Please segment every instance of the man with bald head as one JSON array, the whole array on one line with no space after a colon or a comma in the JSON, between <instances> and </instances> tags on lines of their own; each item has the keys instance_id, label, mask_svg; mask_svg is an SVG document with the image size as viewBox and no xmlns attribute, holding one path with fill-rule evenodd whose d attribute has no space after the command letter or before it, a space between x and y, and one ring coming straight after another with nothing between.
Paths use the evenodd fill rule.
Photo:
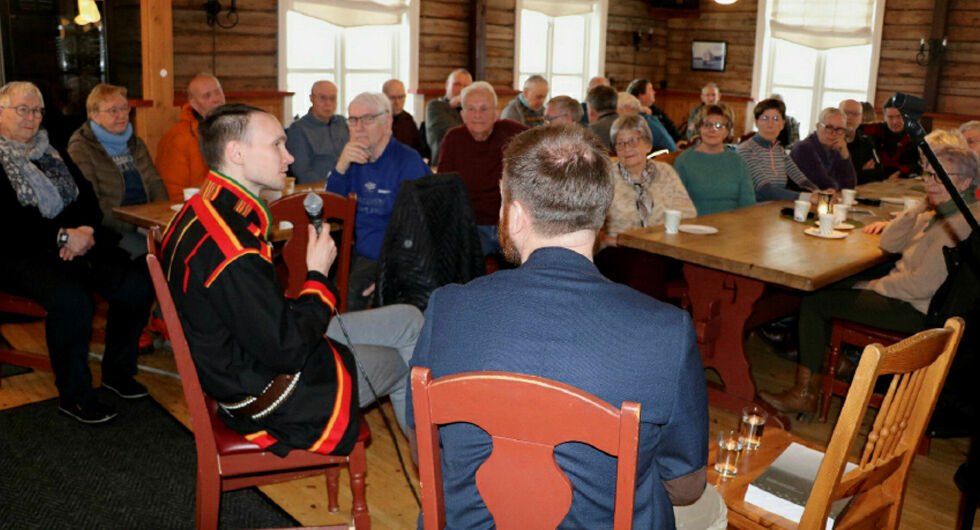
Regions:
<instances>
[{"instance_id":1,"label":"man with bald head","mask_svg":"<svg viewBox=\"0 0 980 530\"><path fill-rule=\"evenodd\" d=\"M295 159L289 168L299 184L326 181L327 174L335 165L344 147L350 139L347 123L343 116L336 114L338 89L335 84L327 80L320 80L312 86L310 96L311 107L306 115L291 124L287 130L287 140L286 147Z\"/></svg>"},{"instance_id":2,"label":"man with bald head","mask_svg":"<svg viewBox=\"0 0 980 530\"><path fill-rule=\"evenodd\" d=\"M431 101L427 104L425 125L427 142L431 151L430 163L434 163L439 160L439 150L443 139L449 130L463 123L460 113L461 109L461 91L473 82L471 74L466 69L456 69L450 73L447 79L445 96Z\"/></svg>"},{"instance_id":3,"label":"man with bald head","mask_svg":"<svg viewBox=\"0 0 980 530\"><path fill-rule=\"evenodd\" d=\"M411 114L404 110L406 99L406 90L403 83L397 79L390 79L383 84L382 91L389 100L393 119L392 128L392 134L396 140L416 150L421 155L423 151L423 144L421 134Z\"/></svg>"},{"instance_id":4,"label":"man with bald head","mask_svg":"<svg viewBox=\"0 0 980 530\"><path fill-rule=\"evenodd\" d=\"M884 179L880 166L876 162L874 152L874 145L871 139L858 129L862 122L863 116L863 109L861 103L852 99L847 99L840 102L839 108L845 117L845 137L851 161L855 169L858 184Z\"/></svg>"},{"instance_id":5,"label":"man with bald head","mask_svg":"<svg viewBox=\"0 0 980 530\"><path fill-rule=\"evenodd\" d=\"M701 90L701 94L700 98L702 103L692 108L689 114L686 133L686 140L692 141L697 131L697 124L699 121L699 112L706 106L714 105L721 101L721 93L717 84L710 82L705 85Z\"/></svg>"},{"instance_id":6,"label":"man with bald head","mask_svg":"<svg viewBox=\"0 0 980 530\"><path fill-rule=\"evenodd\" d=\"M501 115L501 119L510 119L523 124L529 128L544 124L544 106L549 89L548 81L540 75L532 75L524 83L522 93L517 95L504 109Z\"/></svg>"},{"instance_id":7,"label":"man with bald head","mask_svg":"<svg viewBox=\"0 0 980 530\"><path fill-rule=\"evenodd\" d=\"M198 137L198 124L216 108L225 103L225 98L220 82L212 74L202 73L192 78L187 87L187 102L183 107L178 123L171 127L158 143L155 165L166 187L171 200L183 200L183 188L200 186L208 173L208 167L201 156Z\"/></svg>"}]
</instances>

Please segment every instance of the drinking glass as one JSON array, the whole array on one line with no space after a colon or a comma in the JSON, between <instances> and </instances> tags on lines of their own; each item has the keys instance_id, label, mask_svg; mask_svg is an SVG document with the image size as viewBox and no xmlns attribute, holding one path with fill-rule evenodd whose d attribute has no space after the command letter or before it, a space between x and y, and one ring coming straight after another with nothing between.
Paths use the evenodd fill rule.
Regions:
<instances>
[{"instance_id":1,"label":"drinking glass","mask_svg":"<svg viewBox=\"0 0 980 530\"><path fill-rule=\"evenodd\" d=\"M768 414L764 409L757 405L751 405L742 410L739 435L739 439L747 450L757 450L761 445L762 437Z\"/></svg>"},{"instance_id":2,"label":"drinking glass","mask_svg":"<svg viewBox=\"0 0 980 530\"><path fill-rule=\"evenodd\" d=\"M714 467L715 471L719 473L722 477L729 478L733 477L737 475L739 457L743 446L736 431L731 430L719 432L717 440L718 446L717 458Z\"/></svg>"}]
</instances>

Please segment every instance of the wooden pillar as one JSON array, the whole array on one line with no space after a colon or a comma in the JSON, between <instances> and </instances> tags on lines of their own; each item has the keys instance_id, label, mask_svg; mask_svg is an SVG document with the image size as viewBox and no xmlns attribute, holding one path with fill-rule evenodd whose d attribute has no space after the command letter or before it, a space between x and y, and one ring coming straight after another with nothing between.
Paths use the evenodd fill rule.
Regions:
<instances>
[{"instance_id":1,"label":"wooden pillar","mask_svg":"<svg viewBox=\"0 0 980 530\"><path fill-rule=\"evenodd\" d=\"M937 112L938 96L938 85L944 60L943 55L934 60L931 56L928 64L924 82L923 98L929 111L933 112ZM935 0L932 23L929 40L933 42L941 41L946 36L949 0Z\"/></svg>"},{"instance_id":2,"label":"wooden pillar","mask_svg":"<svg viewBox=\"0 0 980 530\"><path fill-rule=\"evenodd\" d=\"M179 111L173 104L174 95L173 56L173 20L171 0L144 0L141 4L142 81L143 99L152 101L152 106L136 108L135 133L144 140L151 154L155 159L157 143L166 131L176 122Z\"/></svg>"},{"instance_id":3,"label":"wooden pillar","mask_svg":"<svg viewBox=\"0 0 980 530\"><path fill-rule=\"evenodd\" d=\"M470 69L474 80L486 80L487 76L487 0L474 0L472 17Z\"/></svg>"}]
</instances>

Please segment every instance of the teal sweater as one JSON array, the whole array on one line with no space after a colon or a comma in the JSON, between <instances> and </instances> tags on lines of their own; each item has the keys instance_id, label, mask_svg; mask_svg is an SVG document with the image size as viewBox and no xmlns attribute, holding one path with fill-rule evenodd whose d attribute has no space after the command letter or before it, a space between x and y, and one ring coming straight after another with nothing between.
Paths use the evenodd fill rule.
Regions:
<instances>
[{"instance_id":1,"label":"teal sweater","mask_svg":"<svg viewBox=\"0 0 980 530\"><path fill-rule=\"evenodd\" d=\"M699 216L707 215L739 208L755 204L755 193L749 169L737 153L727 150L719 154L709 154L698 152L692 148L684 151L675 161L674 167L695 206Z\"/></svg>"}]
</instances>

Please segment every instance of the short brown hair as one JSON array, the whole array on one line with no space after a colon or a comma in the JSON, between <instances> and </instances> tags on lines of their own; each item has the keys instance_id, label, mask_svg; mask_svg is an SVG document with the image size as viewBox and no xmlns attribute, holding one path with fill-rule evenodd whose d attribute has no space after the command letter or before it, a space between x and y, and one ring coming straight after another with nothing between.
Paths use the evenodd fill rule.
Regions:
<instances>
[{"instance_id":1,"label":"short brown hair","mask_svg":"<svg viewBox=\"0 0 980 530\"><path fill-rule=\"evenodd\" d=\"M754 118L757 120L768 110L774 109L778 111L782 119L785 119L785 105L781 100L774 98L769 98L759 102L753 109Z\"/></svg>"},{"instance_id":2,"label":"short brown hair","mask_svg":"<svg viewBox=\"0 0 980 530\"><path fill-rule=\"evenodd\" d=\"M618 104L618 94L614 88L606 85L599 85L589 90L586 99L588 105L596 112L603 112L616 111Z\"/></svg>"},{"instance_id":3,"label":"short brown hair","mask_svg":"<svg viewBox=\"0 0 980 530\"><path fill-rule=\"evenodd\" d=\"M125 99L127 95L127 89L124 87L101 83L95 86L87 97L86 104L86 109L89 120L100 111L99 107L101 103L105 101L109 98L117 94L121 96Z\"/></svg>"},{"instance_id":4,"label":"short brown hair","mask_svg":"<svg viewBox=\"0 0 980 530\"><path fill-rule=\"evenodd\" d=\"M733 112L729 106L722 103L711 105L706 105L699 111L696 123L697 130L695 136L695 140L700 141L700 129L705 122L706 118L711 115L715 115L724 117L727 123L728 135L723 142L731 142L733 138L733 131L734 117Z\"/></svg>"},{"instance_id":5,"label":"short brown hair","mask_svg":"<svg viewBox=\"0 0 980 530\"><path fill-rule=\"evenodd\" d=\"M247 104L227 104L218 107L209 114L201 123L198 130L200 151L205 162L211 169L219 169L224 163L224 156L225 146L232 141L248 142L248 125L252 115L258 113L268 113L264 110Z\"/></svg>"},{"instance_id":6,"label":"short brown hair","mask_svg":"<svg viewBox=\"0 0 980 530\"><path fill-rule=\"evenodd\" d=\"M536 127L522 133L511 140L503 155L502 198L505 204L517 200L527 207L532 218L534 231L545 236L554 236L584 230L599 230L603 225L607 210L613 197L612 165L601 142L592 132L577 124L572 123L548 127Z\"/></svg>"}]
</instances>

